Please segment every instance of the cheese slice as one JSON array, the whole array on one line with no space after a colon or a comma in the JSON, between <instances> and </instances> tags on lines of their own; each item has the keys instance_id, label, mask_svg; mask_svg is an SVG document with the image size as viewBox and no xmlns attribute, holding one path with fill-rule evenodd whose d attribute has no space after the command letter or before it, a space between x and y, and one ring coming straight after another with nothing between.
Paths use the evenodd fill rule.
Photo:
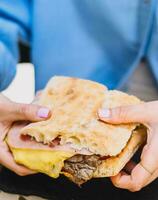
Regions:
<instances>
[{"instance_id":1,"label":"cheese slice","mask_svg":"<svg viewBox=\"0 0 158 200\"><path fill-rule=\"evenodd\" d=\"M30 149L20 149L11 147L11 150L13 154L14 158L16 162L25 166L32 170L46 174L54 178L58 178L62 169L64 165L64 160L65 160L73 156L74 154L70 152L58 151L54 151Z\"/></svg>"}]
</instances>

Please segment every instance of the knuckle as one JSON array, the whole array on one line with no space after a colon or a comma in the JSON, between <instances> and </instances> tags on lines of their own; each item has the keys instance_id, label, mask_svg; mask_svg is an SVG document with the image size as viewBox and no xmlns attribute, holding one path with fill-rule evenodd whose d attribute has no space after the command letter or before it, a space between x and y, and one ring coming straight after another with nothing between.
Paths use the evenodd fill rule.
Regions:
<instances>
[{"instance_id":1,"label":"knuckle","mask_svg":"<svg viewBox=\"0 0 158 200\"><path fill-rule=\"evenodd\" d=\"M122 120L126 120L127 116L127 109L120 107L119 107L116 109L116 113L112 115L115 116L113 117L117 116L117 118Z\"/></svg>"},{"instance_id":2,"label":"knuckle","mask_svg":"<svg viewBox=\"0 0 158 200\"><path fill-rule=\"evenodd\" d=\"M137 183L135 184L134 184L130 190L132 192L137 192L141 190L142 188L142 184L138 183Z\"/></svg>"},{"instance_id":3,"label":"knuckle","mask_svg":"<svg viewBox=\"0 0 158 200\"><path fill-rule=\"evenodd\" d=\"M23 170L18 170L16 173L20 176L24 176L29 175Z\"/></svg>"},{"instance_id":4,"label":"knuckle","mask_svg":"<svg viewBox=\"0 0 158 200\"><path fill-rule=\"evenodd\" d=\"M113 185L118 188L120 188L120 184L117 182L113 182Z\"/></svg>"},{"instance_id":5,"label":"knuckle","mask_svg":"<svg viewBox=\"0 0 158 200\"><path fill-rule=\"evenodd\" d=\"M25 114L27 112L28 106L24 104L22 105L21 105L19 110L21 114Z\"/></svg>"},{"instance_id":6,"label":"knuckle","mask_svg":"<svg viewBox=\"0 0 158 200\"><path fill-rule=\"evenodd\" d=\"M19 110L20 114L27 118L30 111L30 106L28 105L22 104L24 105L21 105Z\"/></svg>"},{"instance_id":7,"label":"knuckle","mask_svg":"<svg viewBox=\"0 0 158 200\"><path fill-rule=\"evenodd\" d=\"M118 180L112 177L111 178L112 183L115 187L120 188L120 184Z\"/></svg>"}]
</instances>

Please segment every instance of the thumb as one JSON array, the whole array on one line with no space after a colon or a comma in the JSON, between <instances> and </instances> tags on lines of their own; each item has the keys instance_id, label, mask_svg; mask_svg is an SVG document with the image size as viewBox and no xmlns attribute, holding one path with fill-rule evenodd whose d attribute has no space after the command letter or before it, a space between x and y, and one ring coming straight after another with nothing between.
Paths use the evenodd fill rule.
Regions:
<instances>
[{"instance_id":1,"label":"thumb","mask_svg":"<svg viewBox=\"0 0 158 200\"><path fill-rule=\"evenodd\" d=\"M106 122L115 124L126 123L133 123L137 122L142 123L148 123L154 121L155 118L157 118L155 113L158 108L158 103L152 102L148 102L150 103L143 103L136 105L127 106L105 109L100 109L98 112L99 119Z\"/></svg>"},{"instance_id":2,"label":"thumb","mask_svg":"<svg viewBox=\"0 0 158 200\"><path fill-rule=\"evenodd\" d=\"M51 113L49 109L50 108L39 106L40 105L28 104L23 104L11 102L10 102L5 105L6 104L0 104L0 120L13 121L25 120L30 121L40 121L46 119L50 117Z\"/></svg>"}]
</instances>

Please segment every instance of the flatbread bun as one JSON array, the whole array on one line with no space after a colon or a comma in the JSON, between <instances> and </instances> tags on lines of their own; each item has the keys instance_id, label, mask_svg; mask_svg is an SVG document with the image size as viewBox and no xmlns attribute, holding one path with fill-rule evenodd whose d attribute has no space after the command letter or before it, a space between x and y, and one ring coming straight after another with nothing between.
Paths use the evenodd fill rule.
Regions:
<instances>
[{"instance_id":1,"label":"flatbread bun","mask_svg":"<svg viewBox=\"0 0 158 200\"><path fill-rule=\"evenodd\" d=\"M104 156L115 156L119 154L125 147L131 136L133 130L136 128L137 124L115 125L108 124L100 121L97 114L99 108L110 108L123 105L132 105L141 103L139 99L134 96L129 95L119 91L110 91L103 85L92 81L60 76L54 76L49 82L41 97L39 104L49 107L52 111L52 117L48 120L31 124L22 129L21 134L28 134L36 139L36 141L45 143L46 144L56 138L60 136L61 140L61 144L73 143L72 147L80 150L80 149L84 148L88 150L93 154L96 154Z\"/></svg>"}]
</instances>

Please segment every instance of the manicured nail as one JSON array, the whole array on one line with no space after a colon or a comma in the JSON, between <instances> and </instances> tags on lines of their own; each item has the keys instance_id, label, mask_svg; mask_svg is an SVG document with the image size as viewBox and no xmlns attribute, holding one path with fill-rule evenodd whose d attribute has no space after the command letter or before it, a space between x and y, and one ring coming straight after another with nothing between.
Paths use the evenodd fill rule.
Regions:
<instances>
[{"instance_id":1,"label":"manicured nail","mask_svg":"<svg viewBox=\"0 0 158 200\"><path fill-rule=\"evenodd\" d=\"M50 110L47 108L40 108L37 113L38 117L43 118L47 118L49 115Z\"/></svg>"},{"instance_id":2,"label":"manicured nail","mask_svg":"<svg viewBox=\"0 0 158 200\"><path fill-rule=\"evenodd\" d=\"M100 109L98 112L99 117L102 118L109 118L110 116L110 110L108 109Z\"/></svg>"}]
</instances>

